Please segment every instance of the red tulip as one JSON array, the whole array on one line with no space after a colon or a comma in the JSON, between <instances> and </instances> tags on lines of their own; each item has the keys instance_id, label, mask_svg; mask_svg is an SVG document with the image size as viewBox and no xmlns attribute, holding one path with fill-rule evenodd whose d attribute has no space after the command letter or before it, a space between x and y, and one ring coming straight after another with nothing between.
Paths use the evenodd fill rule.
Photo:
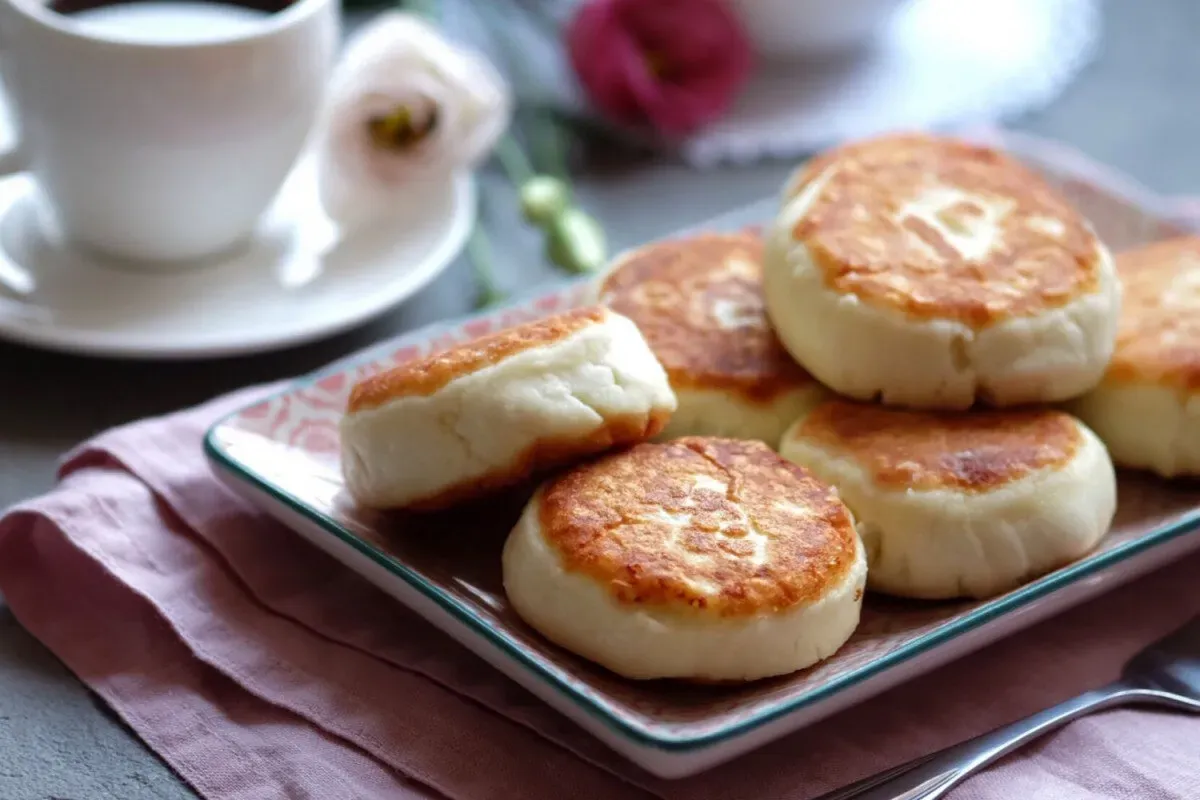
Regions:
<instances>
[{"instance_id":1,"label":"red tulip","mask_svg":"<svg viewBox=\"0 0 1200 800\"><path fill-rule=\"evenodd\" d=\"M589 98L604 113L619 123L650 126L669 138L682 137L725 113L749 75L752 63L752 49L736 17L721 0L587 0L567 27L566 40L570 61Z\"/></svg>"}]
</instances>

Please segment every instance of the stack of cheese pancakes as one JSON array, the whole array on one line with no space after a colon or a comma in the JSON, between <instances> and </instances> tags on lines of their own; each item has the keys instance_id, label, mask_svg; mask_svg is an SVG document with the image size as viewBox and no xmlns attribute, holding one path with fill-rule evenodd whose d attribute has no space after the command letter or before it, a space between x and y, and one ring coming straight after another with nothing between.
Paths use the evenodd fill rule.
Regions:
<instances>
[{"instance_id":1,"label":"stack of cheese pancakes","mask_svg":"<svg viewBox=\"0 0 1200 800\"><path fill-rule=\"evenodd\" d=\"M595 283L591 304L568 315L514 328L374 377L356 388L341 429L347 486L359 503L382 508L436 508L534 479L537 485L503 552L504 586L513 609L547 638L626 677L718 681L755 679L802 669L837 652L858 624L864 590L925 599L994 596L1080 557L1096 546L1111 525L1116 501L1113 461L1175 475L1200 470L1200 404L1188 393L1200 384L1200 279L1183 279L1182 263L1200 263L1200 244L1172 241L1114 260L1086 220L1037 175L1002 153L954 139L896 134L827 151L794 174L767 232L709 233L651 244L623 255ZM1137 293L1121 320L1121 270Z\"/></svg>"}]
</instances>

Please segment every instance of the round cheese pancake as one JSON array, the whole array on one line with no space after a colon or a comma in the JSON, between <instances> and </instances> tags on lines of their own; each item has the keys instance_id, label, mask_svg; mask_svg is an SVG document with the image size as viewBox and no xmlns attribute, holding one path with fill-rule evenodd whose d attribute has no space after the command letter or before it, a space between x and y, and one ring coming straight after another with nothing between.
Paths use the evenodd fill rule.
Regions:
<instances>
[{"instance_id":1,"label":"round cheese pancake","mask_svg":"<svg viewBox=\"0 0 1200 800\"><path fill-rule=\"evenodd\" d=\"M354 387L341 426L342 464L348 490L358 503L375 508L437 508L518 482L541 470L617 446L641 441L660 432L676 405L664 371L633 322L603 307L593 307L508 329L370 377Z\"/></svg>"},{"instance_id":2,"label":"round cheese pancake","mask_svg":"<svg viewBox=\"0 0 1200 800\"><path fill-rule=\"evenodd\" d=\"M854 398L929 409L966 409L979 400L998 406L1065 400L1087 391L1098 383L1113 349L1121 293L1110 255L1086 221L1042 179L1010 157L990 149L946 138L909 135L882 137L852 144L821 156L793 177L768 237L765 261L766 308L782 341L796 359L829 388Z\"/></svg>"},{"instance_id":3,"label":"round cheese pancake","mask_svg":"<svg viewBox=\"0 0 1200 800\"><path fill-rule=\"evenodd\" d=\"M835 400L818 407L787 430L779 453L835 486L855 516L867 551L870 589L893 595L930 599L992 596L1080 557L1092 549L1109 529L1116 506L1115 474L1108 453L1094 433L1071 415L1051 409L989 410L968 413L917 411Z\"/></svg>"},{"instance_id":4,"label":"round cheese pancake","mask_svg":"<svg viewBox=\"0 0 1200 800\"><path fill-rule=\"evenodd\" d=\"M666 370L679 405L661 438L667 439L688 435L709 435L761 440L774 446L789 423L829 394L784 350L767 319L762 292L762 239L758 234L747 232L732 234L708 234L655 243L623 255L596 285L598 299L635 322Z\"/></svg>"},{"instance_id":5,"label":"round cheese pancake","mask_svg":"<svg viewBox=\"0 0 1200 800\"><path fill-rule=\"evenodd\" d=\"M1117 267L1124 289L1123 307L1115 352L1100 386L1075 402L1070 407L1101 436L1117 465L1149 469L1165 477L1200 474L1200 238L1183 237L1146 246L1117 255Z\"/></svg>"},{"instance_id":6,"label":"round cheese pancake","mask_svg":"<svg viewBox=\"0 0 1200 800\"><path fill-rule=\"evenodd\" d=\"M748 680L795 671L830 656L857 627L867 566L852 516L832 488L782 458L763 442L687 436L667 443L645 443L580 466L540 486L508 540L503 555L504 586L512 606L528 623L551 640L628 678L674 678L709 681Z\"/></svg>"}]
</instances>

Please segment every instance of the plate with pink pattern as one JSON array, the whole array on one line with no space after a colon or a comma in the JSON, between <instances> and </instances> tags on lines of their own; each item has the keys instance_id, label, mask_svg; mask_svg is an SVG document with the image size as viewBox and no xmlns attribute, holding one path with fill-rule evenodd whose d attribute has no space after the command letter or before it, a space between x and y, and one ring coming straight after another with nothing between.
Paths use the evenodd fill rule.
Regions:
<instances>
[{"instance_id":1,"label":"plate with pink pattern","mask_svg":"<svg viewBox=\"0 0 1200 800\"><path fill-rule=\"evenodd\" d=\"M581 300L581 286L574 283L513 306L401 336L290 385L278 394L242 409L214 425L206 439L206 451L218 474L228 485L424 617L620 753L661 777L683 776L711 767L940 665L1200 547L1200 485L1121 473L1117 518L1111 531L1091 555L1004 595L984 601L938 603L893 600L868 595L859 628L847 644L826 662L788 676L731 687L627 681L551 644L525 625L507 604L501 583L500 549L520 510L520 503L501 500L421 518L358 509L345 492L339 462L338 423L353 384L367 375L480 335L571 308ZM1184 203L1169 203L1058 145L994 132L987 135L1050 178L1087 217L1112 249L1119 249L1192 229ZM775 202L766 201L702 226L718 231L767 221ZM464 536L429 535L448 528L464 531Z\"/></svg>"}]
</instances>

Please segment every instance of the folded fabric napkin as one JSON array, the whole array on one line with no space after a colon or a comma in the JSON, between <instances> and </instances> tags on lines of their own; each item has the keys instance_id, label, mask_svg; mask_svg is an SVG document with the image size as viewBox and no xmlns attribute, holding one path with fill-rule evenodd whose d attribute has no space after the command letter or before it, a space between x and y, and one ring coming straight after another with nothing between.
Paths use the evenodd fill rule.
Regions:
<instances>
[{"instance_id":1,"label":"folded fabric napkin","mask_svg":"<svg viewBox=\"0 0 1200 800\"><path fill-rule=\"evenodd\" d=\"M16 616L205 797L217 800L381 798L444 796L452 798L805 798L1023 716L1114 678L1128 656L1200 611L1200 556L1194 556L727 765L682 781L661 781L628 764L457 644L220 485L206 465L200 442L209 423L269 390L243 391L194 409L112 430L67 455L55 490L13 509L0 520L0 588ZM964 784L952 798L1200 798L1200 718L1146 710L1115 710L1080 720Z\"/></svg>"}]
</instances>

